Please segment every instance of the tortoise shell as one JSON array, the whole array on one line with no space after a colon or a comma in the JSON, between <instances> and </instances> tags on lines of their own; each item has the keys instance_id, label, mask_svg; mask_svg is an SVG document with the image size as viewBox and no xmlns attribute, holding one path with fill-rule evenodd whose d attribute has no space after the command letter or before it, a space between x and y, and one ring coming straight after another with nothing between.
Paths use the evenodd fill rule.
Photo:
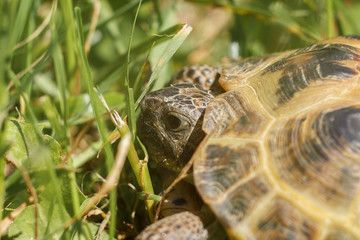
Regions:
<instances>
[{"instance_id":1,"label":"tortoise shell","mask_svg":"<svg viewBox=\"0 0 360 240\"><path fill-rule=\"evenodd\" d=\"M242 239L360 239L360 58L360 36L347 36L323 41L301 49L241 60L235 63L224 64L218 81L226 92L204 101L198 101L206 97L207 91L193 100L194 108L185 111L185 115L196 112L199 119L193 124L187 124L194 129L201 125L204 137L192 156L194 163L193 171L195 185L204 202L208 204L231 238ZM163 90L152 96L166 95L166 102L144 99L143 110L155 104L159 109L170 99L179 101L180 90L186 87L174 85L173 95L168 94L172 90ZM179 137L171 140L165 132L167 127L180 127L180 123L173 119L170 123L165 123L154 143L166 140L176 146L182 141L193 141L192 133L184 140L184 134L179 133ZM159 147L151 157L158 158L162 154ZM176 108L181 110L183 105L179 104ZM178 153L174 158L179 158L182 154ZM165 157L168 163L171 157ZM158 120L164 122L161 116ZM184 152L189 152L186 146Z\"/></svg>"}]
</instances>

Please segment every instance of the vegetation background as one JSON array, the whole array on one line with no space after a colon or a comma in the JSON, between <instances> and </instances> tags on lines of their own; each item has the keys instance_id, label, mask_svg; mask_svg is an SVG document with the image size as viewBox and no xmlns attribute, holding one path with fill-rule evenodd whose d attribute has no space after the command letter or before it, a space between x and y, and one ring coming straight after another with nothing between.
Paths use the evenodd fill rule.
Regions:
<instances>
[{"instance_id":1,"label":"vegetation background","mask_svg":"<svg viewBox=\"0 0 360 240\"><path fill-rule=\"evenodd\" d=\"M172 74L186 64L203 63L218 66L222 57L237 54L242 57L259 55L296 48L330 37L360 33L360 0L190 0L186 1L164 0L122 0L118 1L102 0L1 0L0 5L0 109L0 239L131 239L153 220L153 206L163 188L156 166L150 159L148 166L138 159L148 159L136 136L136 120L139 114L138 102L146 92L163 87L169 83ZM110 109L115 109L128 124L129 128L119 120L114 125L100 101L99 92L103 95ZM119 148L116 140L121 134L123 140ZM121 168L129 148L129 157ZM124 137L130 130L132 138ZM144 194L151 197L144 200Z\"/></svg>"}]
</instances>

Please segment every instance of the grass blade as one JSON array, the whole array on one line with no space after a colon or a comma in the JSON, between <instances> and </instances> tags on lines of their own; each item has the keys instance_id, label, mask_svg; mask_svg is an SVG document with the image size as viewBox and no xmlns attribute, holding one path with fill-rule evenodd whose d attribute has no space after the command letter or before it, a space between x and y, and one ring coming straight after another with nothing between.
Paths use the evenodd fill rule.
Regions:
<instances>
[{"instance_id":1,"label":"grass blade","mask_svg":"<svg viewBox=\"0 0 360 240\"><path fill-rule=\"evenodd\" d=\"M93 78L87 58L85 51L85 45L82 26L81 11L79 7L75 8L78 38L77 45L77 50L80 57L81 63L80 67L81 77L87 86L88 93L90 97L90 101L97 121L97 126L103 143L106 143L104 146L104 150L106 155L106 164L108 172L110 172L112 168L114 161L114 157L111 150L110 146L107 142L107 133L104 120L101 111L99 101L97 101L97 96L94 90ZM111 210L110 227L109 232L111 237L115 235L116 219L116 205L117 195L115 190L110 191L110 212Z\"/></svg>"},{"instance_id":2,"label":"grass blade","mask_svg":"<svg viewBox=\"0 0 360 240\"><path fill-rule=\"evenodd\" d=\"M127 55L126 68L125 84L127 92L127 101L129 125L133 143L135 139L136 125L135 113L134 100L134 95L133 90L134 89L130 88L129 81L129 71L130 57L131 47L134 35L134 33L136 22L140 9L142 2L142 0L140 0L138 6L134 19L132 28L130 36L130 40L129 42Z\"/></svg>"},{"instance_id":3,"label":"grass blade","mask_svg":"<svg viewBox=\"0 0 360 240\"><path fill-rule=\"evenodd\" d=\"M326 7L327 25L327 38L331 38L335 36L334 29L334 20L333 5L333 1L331 0L326 0Z\"/></svg>"},{"instance_id":4,"label":"grass blade","mask_svg":"<svg viewBox=\"0 0 360 240\"><path fill-rule=\"evenodd\" d=\"M131 140L129 148L128 158L133 171L136 177L138 183L142 190L150 195L154 194L152 183L148 169L147 163L141 162L137 154L136 150L132 141ZM99 94L99 97L101 100L108 113L111 117L112 122L113 122L121 136L122 137L129 135L130 131L128 127L115 110L111 111L107 105L103 96ZM145 201L147 208L149 217L152 222L154 218L153 213L154 202L148 199Z\"/></svg>"},{"instance_id":5,"label":"grass blade","mask_svg":"<svg viewBox=\"0 0 360 240\"><path fill-rule=\"evenodd\" d=\"M170 59L181 45L190 33L192 31L192 27L191 27L186 24L184 24L178 33L172 38L162 54L159 59L154 69L147 85L135 103L135 109L136 109L143 98L148 92L152 86L152 85L157 78L164 66Z\"/></svg>"}]
</instances>

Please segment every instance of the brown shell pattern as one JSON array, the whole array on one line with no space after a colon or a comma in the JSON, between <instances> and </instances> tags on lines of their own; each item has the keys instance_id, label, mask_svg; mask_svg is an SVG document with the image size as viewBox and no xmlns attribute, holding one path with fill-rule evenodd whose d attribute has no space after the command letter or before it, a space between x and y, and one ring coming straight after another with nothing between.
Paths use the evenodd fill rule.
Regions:
<instances>
[{"instance_id":1,"label":"brown shell pattern","mask_svg":"<svg viewBox=\"0 0 360 240\"><path fill-rule=\"evenodd\" d=\"M204 200L222 222L230 237L238 239L285 239L290 240L301 239L360 239L360 74L360 38L355 36L330 39L301 49L259 58L246 59L235 64L224 67L219 82L227 92L214 98L206 109L203 128L207 135L193 156L195 160L194 171L195 184Z\"/></svg>"}]
</instances>

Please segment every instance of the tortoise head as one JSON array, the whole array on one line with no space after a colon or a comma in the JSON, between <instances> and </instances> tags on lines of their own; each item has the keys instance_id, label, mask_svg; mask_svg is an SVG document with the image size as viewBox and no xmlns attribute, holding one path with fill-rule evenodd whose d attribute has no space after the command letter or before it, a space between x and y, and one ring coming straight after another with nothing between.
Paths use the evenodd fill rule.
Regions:
<instances>
[{"instance_id":1,"label":"tortoise head","mask_svg":"<svg viewBox=\"0 0 360 240\"><path fill-rule=\"evenodd\" d=\"M207 105L214 96L208 91L196 85L189 83L176 84L166 88L147 94L141 103L141 109L142 113L139 119L138 124L139 137L146 147L151 158L167 168L176 171L180 171L187 162L205 135L201 128L204 113Z\"/></svg>"}]
</instances>

